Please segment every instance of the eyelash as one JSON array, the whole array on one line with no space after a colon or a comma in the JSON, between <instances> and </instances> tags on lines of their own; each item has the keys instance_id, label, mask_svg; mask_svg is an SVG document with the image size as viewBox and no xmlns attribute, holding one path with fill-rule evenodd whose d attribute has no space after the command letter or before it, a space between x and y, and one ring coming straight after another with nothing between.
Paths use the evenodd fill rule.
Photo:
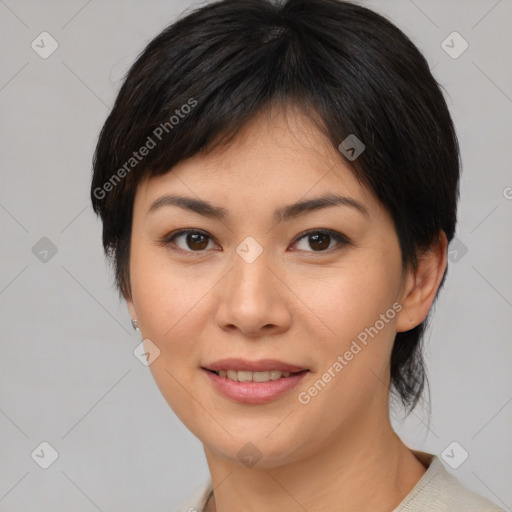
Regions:
<instances>
[{"instance_id":1,"label":"eyelash","mask_svg":"<svg viewBox=\"0 0 512 512\"><path fill-rule=\"evenodd\" d=\"M301 234L294 240L293 245L313 234L321 234L329 236L338 241L338 245L329 249L321 251L305 251L315 254L324 254L347 245L353 245L349 238L342 234L332 230L319 228L315 229L311 229ZM196 229L183 229L168 235L159 242L162 246L166 247L170 246L177 237L189 234L200 234L214 241L214 240L207 232ZM195 253L202 253L206 251L206 249L200 250L186 250L179 247L173 247L172 250L191 256Z\"/></svg>"}]
</instances>

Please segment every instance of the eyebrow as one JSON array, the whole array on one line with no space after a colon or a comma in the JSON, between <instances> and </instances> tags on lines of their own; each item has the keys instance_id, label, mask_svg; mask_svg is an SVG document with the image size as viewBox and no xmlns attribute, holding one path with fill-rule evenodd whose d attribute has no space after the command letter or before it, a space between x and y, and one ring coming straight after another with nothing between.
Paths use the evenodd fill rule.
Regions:
<instances>
[{"instance_id":1,"label":"eyebrow","mask_svg":"<svg viewBox=\"0 0 512 512\"><path fill-rule=\"evenodd\" d=\"M353 198L331 194L326 194L317 198L300 201L283 207L278 209L274 212L274 220L277 222L284 222L310 212L333 206L344 206L352 208L364 215L369 216L368 211L364 205ZM183 196L171 195L164 195L153 202L149 208L147 214L154 212L159 209L166 206L176 206L186 210L194 212L204 216L220 220L223 220L229 217L229 212L225 208L215 205L203 200Z\"/></svg>"}]
</instances>

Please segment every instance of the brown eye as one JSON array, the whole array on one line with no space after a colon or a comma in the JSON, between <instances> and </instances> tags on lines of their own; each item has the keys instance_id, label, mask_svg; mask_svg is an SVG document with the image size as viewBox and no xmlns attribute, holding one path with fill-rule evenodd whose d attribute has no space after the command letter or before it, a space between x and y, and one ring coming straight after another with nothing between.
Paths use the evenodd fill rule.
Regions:
<instances>
[{"instance_id":1,"label":"brown eye","mask_svg":"<svg viewBox=\"0 0 512 512\"><path fill-rule=\"evenodd\" d=\"M208 235L202 232L194 230L183 230L162 241L164 245L170 245L171 243L175 245L180 249L187 252L198 252L203 251L208 248L208 245L211 239Z\"/></svg>"},{"instance_id":2,"label":"brown eye","mask_svg":"<svg viewBox=\"0 0 512 512\"><path fill-rule=\"evenodd\" d=\"M193 250L205 250L208 245L208 240L206 236L202 234L198 233L190 233L186 235L186 243L189 248Z\"/></svg>"},{"instance_id":3,"label":"brown eye","mask_svg":"<svg viewBox=\"0 0 512 512\"><path fill-rule=\"evenodd\" d=\"M299 249L308 252L324 252L337 246L349 245L351 243L349 239L340 233L329 230L319 230L317 229L308 231L300 236L295 243ZM174 245L183 252L193 253L202 252L210 248L209 243L214 241L207 233L196 230L182 230L161 241L162 245L167 246Z\"/></svg>"},{"instance_id":4,"label":"brown eye","mask_svg":"<svg viewBox=\"0 0 512 512\"><path fill-rule=\"evenodd\" d=\"M310 247L315 250L319 250L321 251L326 249L329 247L331 239L330 235L322 234L324 233L318 233L320 234L308 235Z\"/></svg>"},{"instance_id":5,"label":"brown eye","mask_svg":"<svg viewBox=\"0 0 512 512\"><path fill-rule=\"evenodd\" d=\"M310 252L324 252L338 245L341 246L350 244L350 242L347 237L339 233L328 230L312 230L298 238L297 245L300 250L304 250ZM338 242L333 244L332 242ZM301 243L303 247L300 247Z\"/></svg>"}]
</instances>

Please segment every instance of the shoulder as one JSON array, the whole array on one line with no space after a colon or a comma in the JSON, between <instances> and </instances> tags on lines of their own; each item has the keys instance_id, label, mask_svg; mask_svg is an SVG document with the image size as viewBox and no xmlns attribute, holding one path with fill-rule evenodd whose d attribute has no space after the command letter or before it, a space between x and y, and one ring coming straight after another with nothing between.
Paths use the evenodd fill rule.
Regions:
<instances>
[{"instance_id":1,"label":"shoulder","mask_svg":"<svg viewBox=\"0 0 512 512\"><path fill-rule=\"evenodd\" d=\"M435 463L439 466L438 473L433 485L437 484L440 494L445 496L448 507L447 510L470 512L503 512L503 510L486 498L468 489L454 476L445 469L440 460L436 458Z\"/></svg>"},{"instance_id":2,"label":"shoulder","mask_svg":"<svg viewBox=\"0 0 512 512\"><path fill-rule=\"evenodd\" d=\"M211 479L208 479L200 484L193 493L181 506L176 512L203 512L203 509L212 490L212 486Z\"/></svg>"},{"instance_id":3,"label":"shoulder","mask_svg":"<svg viewBox=\"0 0 512 512\"><path fill-rule=\"evenodd\" d=\"M414 453L424 462L428 463L428 468L423 476L399 505L391 512L506 512L486 498L468 489L454 476L447 471L438 457L434 455L415 451ZM202 512L208 498L212 490L212 484L210 478L202 483L176 512Z\"/></svg>"},{"instance_id":4,"label":"shoulder","mask_svg":"<svg viewBox=\"0 0 512 512\"><path fill-rule=\"evenodd\" d=\"M438 457L434 455L421 452L415 452L416 455L421 454L424 461L427 457L430 462L426 472L407 496L393 512L503 512L505 511L486 498L468 489L454 476L447 471Z\"/></svg>"}]
</instances>

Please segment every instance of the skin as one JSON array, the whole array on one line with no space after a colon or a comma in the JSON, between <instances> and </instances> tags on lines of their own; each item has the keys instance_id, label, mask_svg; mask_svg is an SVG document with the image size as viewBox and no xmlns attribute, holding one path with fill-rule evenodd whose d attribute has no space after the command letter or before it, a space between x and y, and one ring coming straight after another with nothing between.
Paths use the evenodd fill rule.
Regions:
<instances>
[{"instance_id":1,"label":"skin","mask_svg":"<svg viewBox=\"0 0 512 512\"><path fill-rule=\"evenodd\" d=\"M150 339L161 353L149 367L165 399L182 422L203 444L214 487L214 498L208 501L206 512L261 511L390 511L399 504L425 472L425 467L391 429L388 408L389 364L395 333L409 330L426 318L445 270L447 242L443 232L430 249L421 254L417 269L402 273L400 249L392 218L370 191L359 184L349 166L298 109L264 111L250 121L231 144L208 155L198 155L177 165L168 174L148 179L139 186L135 197L130 259L131 296L126 299L132 317L137 319L143 339ZM200 367L224 357L240 357L252 360L274 358L310 369L299 388L267 404L240 404L217 393ZM378 320L396 302L403 308L306 406L297 400L298 393L309 388L349 347L358 334ZM273 217L274 210L297 201L318 197L331 192L362 202L369 215L344 205L329 206L277 224ZM221 221L175 206L163 206L148 214L152 202L167 194L177 194L207 201L228 210L229 216ZM253 263L247 263L235 250L248 235L254 238L264 251ZM262 453L257 465L246 467L236 454L249 441ZM315 228L332 230L348 237L348 245L328 237L316 242L302 232ZM186 234L165 245L161 241L178 230L192 228L206 231L208 237L187 243Z\"/></svg>"}]
</instances>

